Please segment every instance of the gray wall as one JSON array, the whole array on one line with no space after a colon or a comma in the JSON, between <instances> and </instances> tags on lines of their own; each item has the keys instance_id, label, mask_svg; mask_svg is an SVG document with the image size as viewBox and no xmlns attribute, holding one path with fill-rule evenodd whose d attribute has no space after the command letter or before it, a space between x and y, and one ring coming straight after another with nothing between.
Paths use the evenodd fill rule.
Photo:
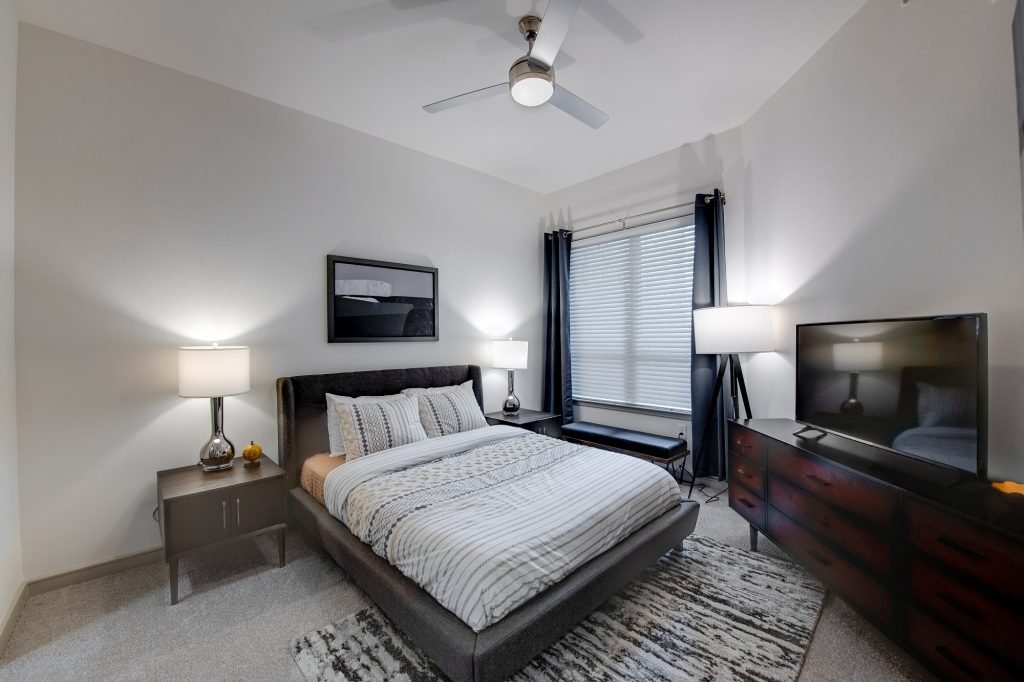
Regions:
<instances>
[{"instance_id":1,"label":"gray wall","mask_svg":"<svg viewBox=\"0 0 1024 682\"><path fill-rule=\"evenodd\" d=\"M905 6L886 0L872 0L743 126L564 190L549 197L549 220L582 224L687 200L697 191L719 186L726 191L728 292L731 302L775 303L776 352L744 358L755 416L793 417L795 324L803 322L974 312L990 313L990 472L993 477L1024 478L1024 422L1019 415L1024 386L1024 305L1024 254L1011 27L1014 3L967 3L956 0L931 0ZM680 420L582 409L582 416L664 433L678 432Z\"/></svg>"},{"instance_id":2,"label":"gray wall","mask_svg":"<svg viewBox=\"0 0 1024 682\"><path fill-rule=\"evenodd\" d=\"M14 202L15 158L15 107L18 37L18 20L11 0L0 0L0 628L22 579L21 536L19 519L17 418L15 392L14 301L15 214Z\"/></svg>"},{"instance_id":3,"label":"gray wall","mask_svg":"<svg viewBox=\"0 0 1024 682\"><path fill-rule=\"evenodd\" d=\"M225 402L227 435L239 446L255 438L276 458L274 378L293 374L490 361L490 339L508 335L531 341L530 371L520 372L517 386L525 406L539 407L541 276L539 226L542 196L486 176L214 84L28 25L22 27L18 108L17 326L23 534L26 576L33 578L160 545L154 520L156 470L193 463L209 429L208 404L176 397L176 346L218 340L252 347L252 392ZM328 253L438 267L440 343L326 344L325 257ZM488 408L499 408L505 376L491 369L484 374Z\"/></svg>"}]
</instances>

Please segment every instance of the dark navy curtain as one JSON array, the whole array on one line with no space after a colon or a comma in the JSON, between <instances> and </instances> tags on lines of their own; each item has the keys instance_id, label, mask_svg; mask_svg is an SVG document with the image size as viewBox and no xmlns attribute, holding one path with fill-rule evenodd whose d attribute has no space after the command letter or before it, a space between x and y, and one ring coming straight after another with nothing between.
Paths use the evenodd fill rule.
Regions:
<instances>
[{"instance_id":1,"label":"dark navy curtain","mask_svg":"<svg viewBox=\"0 0 1024 682\"><path fill-rule=\"evenodd\" d=\"M562 423L571 423L573 419L569 317L569 265L571 245L571 233L564 229L545 234L544 243L544 271L543 276L545 341L542 410L562 415Z\"/></svg>"},{"instance_id":2,"label":"dark navy curtain","mask_svg":"<svg viewBox=\"0 0 1024 682\"><path fill-rule=\"evenodd\" d=\"M715 404L710 404L718 363L725 360L715 355L697 355L691 351L691 413L695 471L697 476L716 476L722 479L725 474L726 431L725 396L721 394ZM692 304L693 309L726 304L725 277L723 196L717 188L712 195L696 194L694 213L695 229ZM704 438L706 430L711 430L708 439Z\"/></svg>"}]
</instances>

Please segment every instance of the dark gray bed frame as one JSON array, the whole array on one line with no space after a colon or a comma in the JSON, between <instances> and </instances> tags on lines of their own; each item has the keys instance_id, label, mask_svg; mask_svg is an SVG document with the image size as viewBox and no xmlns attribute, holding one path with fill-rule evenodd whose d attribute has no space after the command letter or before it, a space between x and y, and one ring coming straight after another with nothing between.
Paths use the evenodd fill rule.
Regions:
<instances>
[{"instance_id":1,"label":"dark gray bed frame","mask_svg":"<svg viewBox=\"0 0 1024 682\"><path fill-rule=\"evenodd\" d=\"M481 373L479 366L460 365L424 368L355 372L290 377L277 379L279 446L281 464L288 476L290 524L303 530L313 541L321 545L399 628L403 631L455 682L496 682L517 671L693 531L698 514L698 504L687 501L654 520L611 549L592 560L485 630L476 633L431 596L374 552L298 485L303 461L312 454L328 451L325 393L354 396L396 394L403 388L448 386L472 379L477 402L483 404Z\"/></svg>"}]
</instances>

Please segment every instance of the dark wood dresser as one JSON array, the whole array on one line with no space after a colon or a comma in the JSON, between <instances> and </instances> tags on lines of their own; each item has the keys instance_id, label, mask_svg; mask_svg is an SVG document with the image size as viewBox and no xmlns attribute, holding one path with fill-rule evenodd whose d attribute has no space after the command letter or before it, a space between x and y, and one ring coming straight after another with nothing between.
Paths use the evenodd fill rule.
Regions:
<instances>
[{"instance_id":1,"label":"dark wood dresser","mask_svg":"<svg viewBox=\"0 0 1024 682\"><path fill-rule=\"evenodd\" d=\"M824 582L866 618L943 678L954 680L1016 680L1024 678L1024 496L1004 494L977 480L833 434L816 441L792 436L802 425L786 418L732 421L729 436L729 505L751 524L751 549L756 549L757 533L763 533Z\"/></svg>"}]
</instances>

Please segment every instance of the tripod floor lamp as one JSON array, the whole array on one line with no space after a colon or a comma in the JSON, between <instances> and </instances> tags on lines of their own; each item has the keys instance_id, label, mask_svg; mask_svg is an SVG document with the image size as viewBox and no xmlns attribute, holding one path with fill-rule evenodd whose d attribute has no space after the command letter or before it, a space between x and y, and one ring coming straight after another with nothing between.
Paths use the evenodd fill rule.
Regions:
<instances>
[{"instance_id":1,"label":"tripod floor lamp","mask_svg":"<svg viewBox=\"0 0 1024 682\"><path fill-rule=\"evenodd\" d=\"M694 469L688 496L692 495L696 475L707 451L711 432L710 422L722 390L727 364L730 369L733 415L739 418L739 392L748 418L752 418L748 394L738 353L773 352L772 307L767 305L745 305L701 308L693 310L693 318L695 353L725 356L720 359L712 393L708 417L698 450L694 454Z\"/></svg>"}]
</instances>

